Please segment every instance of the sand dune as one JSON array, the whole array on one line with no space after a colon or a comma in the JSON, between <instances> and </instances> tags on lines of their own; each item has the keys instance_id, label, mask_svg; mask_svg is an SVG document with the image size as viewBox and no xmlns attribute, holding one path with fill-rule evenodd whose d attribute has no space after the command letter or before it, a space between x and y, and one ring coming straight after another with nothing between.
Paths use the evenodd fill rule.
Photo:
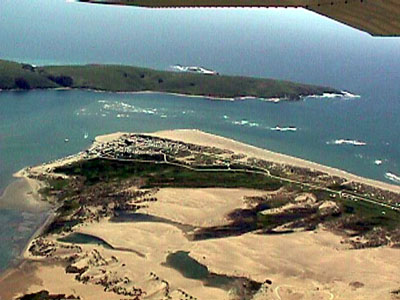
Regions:
<instances>
[{"instance_id":1,"label":"sand dune","mask_svg":"<svg viewBox=\"0 0 400 300\"><path fill-rule=\"evenodd\" d=\"M259 196L267 194L260 191L244 189L232 189L214 188L196 189L162 188L154 195L159 200L147 208L139 210L142 212L161 217L183 224L189 224L193 226L203 227L207 227L223 225L228 223L227 215L235 209L247 207L244 200L244 196Z\"/></svg>"},{"instance_id":2,"label":"sand dune","mask_svg":"<svg viewBox=\"0 0 400 300\"><path fill-rule=\"evenodd\" d=\"M76 232L93 235L122 250L109 249L93 244L80 245L81 250L76 252L76 260L72 266L83 270L82 276L88 280L86 284L75 280L75 274L65 274L65 266L59 263L75 249L56 252L58 256L50 259L40 259L29 256L30 260L0 280L0 299L4 300L23 293L46 289L54 293L60 293L80 295L82 299L132 299L132 296L117 295L109 290L136 290L146 292L138 299L166 299L166 294L172 299L235 299L235 293L220 288L205 286L201 281L184 277L180 272L165 265L168 255L177 251L188 251L189 255L214 273L247 278L264 283L253 299L293 300L301 299L395 299L391 291L400 288L400 254L398 249L384 247L359 250L348 250L341 237L321 228L314 231L280 235L265 235L250 233L239 236L197 241L189 241L183 231L175 225L159 222L130 222L116 223L104 218L98 222L86 223L75 228ZM266 194L258 191L242 189L180 189L167 188L158 190L155 195L159 201L148 203L148 207L140 208L139 212L161 217L171 221L196 227L223 225L229 222L227 216L233 209L246 207L245 197ZM157 132L153 135L204 145L230 149L254 157L311 168L399 192L400 187L362 178L334 169L261 149L209 134L191 130ZM60 249L63 244L57 241L58 235L45 237ZM113 139L122 134L97 138L98 142Z\"/></svg>"}]
</instances>

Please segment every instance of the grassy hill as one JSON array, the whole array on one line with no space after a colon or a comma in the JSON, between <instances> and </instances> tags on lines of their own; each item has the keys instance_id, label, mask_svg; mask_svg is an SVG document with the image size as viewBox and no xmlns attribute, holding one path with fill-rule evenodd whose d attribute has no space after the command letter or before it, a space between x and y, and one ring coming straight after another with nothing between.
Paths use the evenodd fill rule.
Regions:
<instances>
[{"instance_id":1,"label":"grassy hill","mask_svg":"<svg viewBox=\"0 0 400 300\"><path fill-rule=\"evenodd\" d=\"M38 73L35 70L31 65L25 64L21 64L14 62L0 60L0 89L19 89L23 90L39 88L54 88L59 87L59 85Z\"/></svg>"},{"instance_id":2,"label":"grassy hill","mask_svg":"<svg viewBox=\"0 0 400 300\"><path fill-rule=\"evenodd\" d=\"M0 89L26 89L50 88L65 87L81 89L85 88L116 92L153 91L230 98L244 96L253 96L262 98L287 97L292 100L297 100L300 96L313 95L319 95L326 92L333 93L341 93L337 89L308 85L279 80L234 76L214 76L191 73L161 71L130 66L114 65L55 66L35 67L30 65L0 60Z\"/></svg>"}]
</instances>

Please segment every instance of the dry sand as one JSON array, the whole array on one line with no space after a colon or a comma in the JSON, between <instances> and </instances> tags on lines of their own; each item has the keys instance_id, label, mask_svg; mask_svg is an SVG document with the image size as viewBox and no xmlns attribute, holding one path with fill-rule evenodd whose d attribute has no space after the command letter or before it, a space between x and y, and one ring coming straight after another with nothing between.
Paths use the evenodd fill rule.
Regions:
<instances>
[{"instance_id":1,"label":"dry sand","mask_svg":"<svg viewBox=\"0 0 400 300\"><path fill-rule=\"evenodd\" d=\"M379 181L366 178L355 175L342 170L326 166L298 158L259 148L230 139L197 130L187 129L183 129L179 130L174 130L160 131L149 135L151 135L174 140L206 146L212 146L223 149L228 149L235 152L245 154L249 157L253 157L266 160L273 162L313 169L319 171L328 173L335 176L339 176L347 179L348 180L363 183L387 190L400 193L400 186L386 183Z\"/></svg>"},{"instance_id":2,"label":"dry sand","mask_svg":"<svg viewBox=\"0 0 400 300\"><path fill-rule=\"evenodd\" d=\"M106 220L96 223L90 223L79 227L76 231L100 237L114 247L122 247L143 254L138 256L135 252L110 250L99 246L89 245L82 246L84 251L99 250L102 256L109 259L113 256L117 257L118 262L105 267L90 267L90 274L96 277L104 269L119 278L127 277L138 287L155 294L147 299L157 299L157 292L162 289L161 280L166 280L175 293L173 299L183 299L177 289L182 289L190 295L199 299L232 299L229 293L221 289L204 286L200 281L185 278L178 272L164 265L167 255L178 250L189 251L191 256L215 273L247 277L262 282L268 279L273 283L266 292L258 294L256 299L391 299L390 292L400 286L400 277L399 250L385 247L361 250L347 250L341 242L340 237L322 229L312 232L303 232L286 235L260 235L251 233L240 236L194 242L187 240L183 232L175 226L170 224L145 222L133 223L112 223ZM185 192L194 192L186 189L169 189L162 189L156 194L160 201L152 203L145 210L191 225L196 225L209 222L223 224L231 199L233 207L243 207L243 196L260 193L250 190L204 189L196 191L196 199L202 202L191 201ZM32 273L33 281L29 279L30 287L24 291L33 292L45 288L55 293L78 294L84 299L128 299L108 292L104 294L100 287L89 283L84 285L74 280L74 276L66 273L60 265L43 264L38 266ZM5 286L0 284L0 296ZM152 276L151 272L159 278L157 282ZM177 205L182 200L182 208ZM206 206L207 214L203 213ZM213 203L217 204L213 210Z\"/></svg>"},{"instance_id":3,"label":"dry sand","mask_svg":"<svg viewBox=\"0 0 400 300\"><path fill-rule=\"evenodd\" d=\"M228 223L227 215L231 212L236 209L245 207L244 196L261 196L267 193L255 190L241 189L205 188L192 189L192 188L185 189L179 188L162 188L154 196L159 200L146 208L140 210L140 212L146 213L171 220L178 223L185 224L189 224L194 226L203 227L220 226Z\"/></svg>"},{"instance_id":4,"label":"dry sand","mask_svg":"<svg viewBox=\"0 0 400 300\"><path fill-rule=\"evenodd\" d=\"M197 242L188 242L180 230L172 225L157 223L116 223L101 222L79 228L79 231L100 237L116 247L123 247L136 250L146 255L141 257L133 253L109 250L98 247L105 257L117 256L119 265L111 267L111 272L117 272L120 277L128 277L138 286L145 289L150 285L150 271L169 283L172 290L179 288L199 299L231 299L228 293L223 290L204 286L198 281L185 278L178 272L163 265L169 253L180 250L190 251L190 255L216 273L250 277L255 280L263 281L268 279L273 281L269 292L256 299L390 299L390 292L400 286L398 274L400 267L398 262L399 254L397 249L383 248L360 250L345 250L340 243L340 238L326 231L305 232L288 235L264 236L266 235L246 234L241 236ZM45 287L55 292L60 291L64 292L79 291L83 299L95 299L93 290L76 288L77 283L72 281L72 276L64 275L64 269L43 267L34 275L44 283L28 288L32 291ZM58 280L50 280L55 277L63 278L64 283L61 287ZM97 293L101 299L113 299L107 295ZM358 283L361 287L353 288L354 283ZM94 269L91 274L99 272Z\"/></svg>"},{"instance_id":5,"label":"dry sand","mask_svg":"<svg viewBox=\"0 0 400 300\"><path fill-rule=\"evenodd\" d=\"M76 295L86 295L81 300L96 300L103 299L118 300L125 299L111 292L105 293L102 287L97 285L85 285L73 279L74 275L65 273L65 267L56 262L46 262L26 261L17 268L7 273L0 278L0 300L10 300L27 293L35 293L44 289L57 294Z\"/></svg>"},{"instance_id":6,"label":"dry sand","mask_svg":"<svg viewBox=\"0 0 400 300\"><path fill-rule=\"evenodd\" d=\"M351 181L362 183L383 189L395 192L400 194L400 186L362 177L336 168L326 166L313 162L287 155L271 151L236 141L231 139L208 133L195 129L179 129L175 130L160 131L153 133L142 133L163 138L206 146L216 147L223 149L228 149L237 153L243 153L249 157L253 157L273 162L311 169L327 173L333 176L339 176ZM127 132L117 132L96 137L96 142L99 143L109 142L119 138L125 134L130 134Z\"/></svg>"},{"instance_id":7,"label":"dry sand","mask_svg":"<svg viewBox=\"0 0 400 300\"><path fill-rule=\"evenodd\" d=\"M172 299L184 299L178 288L199 299L233 299L229 293L221 289L204 286L200 281L185 278L178 272L164 265L168 254L181 250L190 252L190 256L207 266L213 272L238 276L246 276L257 281L272 280L272 285L255 296L255 299L312 299L394 299L390 292L400 287L400 250L386 247L358 250L347 250L341 242L340 237L322 229L312 232L302 232L285 235L261 235L250 233L241 236L192 242L188 240L180 229L171 224L146 222L134 223L113 223L103 220L98 223L90 223L78 227L76 231L94 235L103 239L114 247L122 247L144 254L141 256L134 252L112 250L93 245L82 246L85 253L97 249L106 259L116 256L119 261L104 268L116 276L127 277L137 286L149 291L149 299L162 299L157 294L163 286L160 280L167 280L172 291ZM243 196L260 193L252 190L202 189L162 189L155 194L159 200L140 210L181 223L197 226L224 224L227 220L226 215L235 208L244 207ZM55 293L78 294L84 299L128 299L108 292L103 292L103 287L92 284L82 284L74 280L74 275L65 273L63 266L55 264L36 263L33 267L16 269L0 282L0 300L7 299L19 292L32 292L45 289ZM213 135L192 130L155 132L157 136L210 146L225 148L251 156L283 163L311 168L399 192L400 187L366 179L324 166L264 150ZM90 267L91 275L98 276L102 272L100 267ZM123 133L102 137L96 140L101 141L113 139ZM150 274L157 274L158 281Z\"/></svg>"},{"instance_id":8,"label":"dry sand","mask_svg":"<svg viewBox=\"0 0 400 300\"><path fill-rule=\"evenodd\" d=\"M106 143L120 138L122 135L127 134L129 133L127 132L114 132L116 133L104 134L106 135L97 136L95 139L95 143Z\"/></svg>"}]
</instances>

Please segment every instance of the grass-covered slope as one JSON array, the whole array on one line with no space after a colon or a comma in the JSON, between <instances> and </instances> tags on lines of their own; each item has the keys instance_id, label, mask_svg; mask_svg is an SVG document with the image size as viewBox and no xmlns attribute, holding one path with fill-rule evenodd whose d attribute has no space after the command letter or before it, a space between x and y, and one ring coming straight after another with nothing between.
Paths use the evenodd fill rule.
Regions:
<instances>
[{"instance_id":1,"label":"grass-covered slope","mask_svg":"<svg viewBox=\"0 0 400 300\"><path fill-rule=\"evenodd\" d=\"M35 70L31 65L25 64L21 64L13 62L0 60L0 89L18 89L25 90L39 88L55 88L59 86L59 85L50 80L45 76L43 76L35 71Z\"/></svg>"},{"instance_id":2,"label":"grass-covered slope","mask_svg":"<svg viewBox=\"0 0 400 300\"><path fill-rule=\"evenodd\" d=\"M263 98L286 97L292 99L297 99L301 96L321 94L325 92L340 93L339 91L331 88L308 85L279 80L232 76L214 76L190 73L183 73L154 70L129 66L111 65L58 66L34 67L28 65L9 62L0 60L0 89L15 89L50 88L58 87L85 88L116 92L153 91L230 98L244 96L253 96Z\"/></svg>"}]
</instances>

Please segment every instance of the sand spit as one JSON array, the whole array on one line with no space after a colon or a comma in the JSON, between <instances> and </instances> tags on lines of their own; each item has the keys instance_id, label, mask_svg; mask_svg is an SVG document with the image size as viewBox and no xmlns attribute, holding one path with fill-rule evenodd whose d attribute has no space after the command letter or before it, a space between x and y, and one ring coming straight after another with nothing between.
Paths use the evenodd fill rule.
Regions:
<instances>
[{"instance_id":1,"label":"sand spit","mask_svg":"<svg viewBox=\"0 0 400 300\"><path fill-rule=\"evenodd\" d=\"M345 178L350 181L362 183L383 189L398 193L400 193L400 186L386 183L379 181L366 178L352 174L342 170L326 166L316 163L298 158L259 148L230 139L193 129L184 129L180 130L176 130L160 131L149 135L151 135L174 140L206 146L212 146L223 149L229 149L238 153L243 153L250 157L254 157L278 163L307 168L327 173L331 175Z\"/></svg>"},{"instance_id":2,"label":"sand spit","mask_svg":"<svg viewBox=\"0 0 400 300\"><path fill-rule=\"evenodd\" d=\"M400 278L399 249L384 247L351 250L342 241L342 237L320 227L316 230L278 235L262 235L255 232L223 238L192 241L176 223L196 227L219 226L229 223L228 214L238 208L247 208L247 197L261 196L270 193L246 189L206 188L161 188L153 192L157 201L145 203L137 212L159 217L172 222L112 222L108 217L97 221L91 220L75 227L74 232L94 236L106 242L111 248L95 244L72 244L58 241L67 233L46 236L42 245L48 250L44 256L36 256L27 250L25 254L26 260L17 268L6 273L0 280L0 300L12 299L25 293L33 293L44 289L56 294L79 295L83 300L112 299L140 299L155 300L170 299L174 300L213 299L232 300L241 299L235 292L219 287L206 286L200 279L189 278L166 264L168 256L179 251L188 252L190 257L207 268L209 272L240 278L245 277L261 283L261 287L251 299L257 300L338 299L395 299L396 295L391 292L400 288ZM152 135L185 142L221 148L275 162L310 168L393 191L400 192L400 187L363 178L342 171L299 159L261 149L221 137L195 130L158 131ZM30 169L29 173L37 175L58 166L81 159L83 153ZM95 138L95 144L113 140L124 134L120 132ZM297 202L305 201L314 202L310 197L296 198ZM27 176L26 169L18 175ZM72 257L72 261L66 273L66 268Z\"/></svg>"}]
</instances>

